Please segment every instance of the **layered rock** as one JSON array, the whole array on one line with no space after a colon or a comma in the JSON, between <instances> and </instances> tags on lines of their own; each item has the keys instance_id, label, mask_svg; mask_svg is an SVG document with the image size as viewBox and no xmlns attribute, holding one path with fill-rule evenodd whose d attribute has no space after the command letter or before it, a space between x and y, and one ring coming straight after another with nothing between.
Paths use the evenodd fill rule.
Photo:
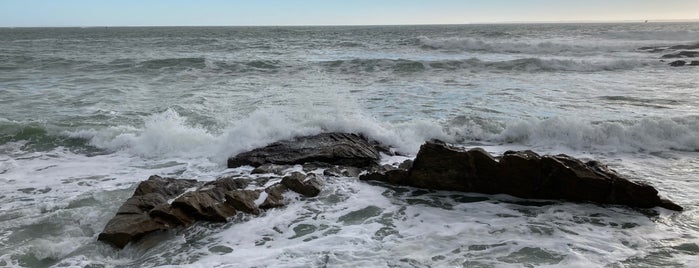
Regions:
<instances>
[{"instance_id":1,"label":"layered rock","mask_svg":"<svg viewBox=\"0 0 699 268\"><path fill-rule=\"evenodd\" d=\"M125 247L128 243L136 241L152 233L190 225L197 221L224 222L235 215L238 211L255 215L260 214L261 210L284 206L285 202L283 194L289 189L305 196L316 196L321 192L322 180L314 174L306 175L298 172L283 178L280 182L263 189L247 189L250 179L225 177L206 183L190 180L167 178L152 176L147 180L140 183L133 194L118 210L116 214L107 224L98 239L119 248Z\"/></svg>"},{"instance_id":2,"label":"layered rock","mask_svg":"<svg viewBox=\"0 0 699 268\"><path fill-rule=\"evenodd\" d=\"M242 153L228 159L228 167L233 168L246 165L257 167L267 164L286 165L304 164L310 162L319 162L337 165L360 167L367 167L378 162L380 158L379 151L384 148L371 143L364 138L356 134L340 133L324 133L316 135L299 137L290 140L286 140L273 143L265 147Z\"/></svg>"},{"instance_id":3,"label":"layered rock","mask_svg":"<svg viewBox=\"0 0 699 268\"><path fill-rule=\"evenodd\" d=\"M679 211L683 208L667 200L660 198L656 189L644 183L634 182L624 178L609 168L594 161L584 162L566 155L541 156L531 151L507 152L498 160L482 149L465 150L434 141L422 145L411 167L407 170L393 170L363 175L359 179L384 181L389 183L430 189L495 194L507 194L522 198L545 199L559 199L578 202L591 202L603 204L617 204L643 208L660 207Z\"/></svg>"}]
</instances>

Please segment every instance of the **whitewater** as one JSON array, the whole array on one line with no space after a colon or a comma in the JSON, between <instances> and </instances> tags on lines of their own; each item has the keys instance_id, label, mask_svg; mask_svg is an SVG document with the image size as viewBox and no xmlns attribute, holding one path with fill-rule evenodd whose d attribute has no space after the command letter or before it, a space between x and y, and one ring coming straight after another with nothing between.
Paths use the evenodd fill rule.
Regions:
<instances>
[{"instance_id":1,"label":"whitewater","mask_svg":"<svg viewBox=\"0 0 699 268\"><path fill-rule=\"evenodd\" d=\"M637 48L699 43L699 23L627 23L623 24L534 24L330 27L190 27L0 28L0 267L423 267L691 267L699 263L699 75L699 67L669 67L658 54ZM383 162L392 165L414 157L421 143L434 138L467 148L481 147L495 155L510 150L530 149L543 154L565 153L577 158L599 160L625 176L655 186L661 195L686 208L680 213L659 208L637 209L621 206L570 203L557 200L528 200L502 195L433 191L363 182L354 177L329 178L319 197L309 200L298 197L286 207L269 210L260 216L238 215L225 224L205 223L157 235L156 243L135 243L120 251L96 240L98 234L139 183L151 175L208 181L227 175L249 175L252 167L226 168L226 158L282 139L331 131L358 133L389 146L404 156L384 157Z\"/></svg>"}]
</instances>

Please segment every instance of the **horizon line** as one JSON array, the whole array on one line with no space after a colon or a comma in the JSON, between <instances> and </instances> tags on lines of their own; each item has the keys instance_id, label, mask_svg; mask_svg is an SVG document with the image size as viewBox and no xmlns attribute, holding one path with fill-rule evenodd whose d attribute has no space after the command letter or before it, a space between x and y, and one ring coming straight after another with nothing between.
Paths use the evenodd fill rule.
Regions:
<instances>
[{"instance_id":1,"label":"horizon line","mask_svg":"<svg viewBox=\"0 0 699 268\"><path fill-rule=\"evenodd\" d=\"M694 23L699 22L699 18L694 19L664 19L654 20L650 19L646 20L572 20L550 21L508 21L486 22L449 23L418 23L412 24L408 23L404 24L400 23L390 24L288 24L284 25L264 24L257 24L223 25L77 25L55 26L38 25L36 26L0 26L0 28L81 28L136 27L330 27L363 26L436 26L442 25L446 26L453 25L486 25L509 24L594 24L637 23Z\"/></svg>"}]
</instances>

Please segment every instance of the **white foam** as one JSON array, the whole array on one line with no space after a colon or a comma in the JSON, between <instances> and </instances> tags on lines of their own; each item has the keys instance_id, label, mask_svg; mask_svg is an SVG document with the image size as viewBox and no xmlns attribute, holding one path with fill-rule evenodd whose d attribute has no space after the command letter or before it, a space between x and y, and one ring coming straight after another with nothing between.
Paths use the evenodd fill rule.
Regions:
<instances>
[{"instance_id":1,"label":"white foam","mask_svg":"<svg viewBox=\"0 0 699 268\"><path fill-rule=\"evenodd\" d=\"M637 121L627 122L594 122L582 121L578 118L552 117L545 119L513 120L506 123L501 127L486 126L475 121L459 122L463 125L453 126L449 132L465 140L482 140L494 142L520 144L534 146L555 147L559 146L581 150L616 152L661 151L673 150L688 151L699 151L699 121L693 117L669 119L665 118L648 118Z\"/></svg>"}]
</instances>

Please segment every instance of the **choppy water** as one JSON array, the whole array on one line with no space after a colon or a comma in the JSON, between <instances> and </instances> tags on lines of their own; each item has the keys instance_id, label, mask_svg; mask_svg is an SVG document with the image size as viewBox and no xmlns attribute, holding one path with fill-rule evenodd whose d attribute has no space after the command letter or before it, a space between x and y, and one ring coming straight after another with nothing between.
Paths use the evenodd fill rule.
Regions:
<instances>
[{"instance_id":1,"label":"choppy water","mask_svg":"<svg viewBox=\"0 0 699 268\"><path fill-rule=\"evenodd\" d=\"M120 267L174 265L236 267L260 266L443 267L597 266L620 267L693 266L699 261L699 78L697 68L672 68L658 60L659 55L636 50L642 46L688 44L699 42L699 24L648 24L403 26L385 27L293 27L0 29L0 266L60 266ZM280 139L323 131L355 131L414 155L423 140L437 138L466 146L481 146L494 153L510 149L532 148L541 153L566 153L579 157L600 159L623 174L653 184L662 194L686 208L683 213L547 201L528 201L505 196L425 191L360 182L355 178L332 179L318 198L295 201L287 208L269 211L261 217L237 217L227 224L202 224L163 235L160 245L139 244L118 252L95 239L119 205L131 195L136 183L153 174L209 181L222 174L250 171L225 169L225 157Z\"/></svg>"}]
</instances>

